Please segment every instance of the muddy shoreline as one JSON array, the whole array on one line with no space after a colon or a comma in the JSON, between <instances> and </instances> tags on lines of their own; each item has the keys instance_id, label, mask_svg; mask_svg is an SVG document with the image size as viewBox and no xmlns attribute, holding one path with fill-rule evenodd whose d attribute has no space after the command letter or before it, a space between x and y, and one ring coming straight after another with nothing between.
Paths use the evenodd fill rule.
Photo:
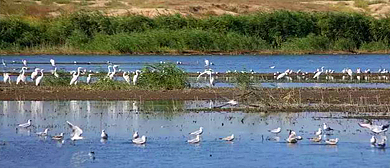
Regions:
<instances>
[{"instance_id":1,"label":"muddy shoreline","mask_svg":"<svg viewBox=\"0 0 390 168\"><path fill-rule=\"evenodd\" d=\"M72 87L38 87L26 85L27 86L8 86L0 85L0 101L56 101L79 100L113 101L122 100L134 100L139 101L162 100L222 100L234 99L239 101L241 105L228 109L234 111L246 109L247 112L272 111L286 111L290 112L309 111L341 111L364 112L386 112L390 112L390 89L341 88L263 88L241 89L236 88L194 89L172 90L108 90L104 91L94 90L88 90Z\"/></svg>"}]
</instances>

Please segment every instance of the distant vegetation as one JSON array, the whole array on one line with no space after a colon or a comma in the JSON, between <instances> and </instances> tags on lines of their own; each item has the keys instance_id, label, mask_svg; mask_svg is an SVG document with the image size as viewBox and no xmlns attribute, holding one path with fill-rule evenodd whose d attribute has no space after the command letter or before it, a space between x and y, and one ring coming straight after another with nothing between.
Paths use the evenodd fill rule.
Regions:
<instances>
[{"instance_id":1,"label":"distant vegetation","mask_svg":"<svg viewBox=\"0 0 390 168\"><path fill-rule=\"evenodd\" d=\"M303 12L278 11L271 13L261 13L237 16L225 15L202 18L186 17L179 15L162 16L151 18L137 15L131 16L107 16L97 12L81 12L48 19L27 19L15 17L0 18L0 51L4 53L23 52L29 51L33 52L54 53L62 51L78 53L88 52L105 53L170 53L197 52L252 52L271 51L290 53L311 53L333 51L360 52L360 51L375 52L381 51L386 53L389 48L390 34L390 18L376 19L372 17L360 14L352 13L324 12L313 13Z\"/></svg>"}]
</instances>

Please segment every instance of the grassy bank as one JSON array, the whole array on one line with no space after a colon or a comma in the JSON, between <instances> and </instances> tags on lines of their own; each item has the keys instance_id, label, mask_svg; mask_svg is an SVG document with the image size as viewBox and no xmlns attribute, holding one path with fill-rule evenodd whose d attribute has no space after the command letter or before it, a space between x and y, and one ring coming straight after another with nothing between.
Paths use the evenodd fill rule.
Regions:
<instances>
[{"instance_id":1,"label":"grassy bank","mask_svg":"<svg viewBox=\"0 0 390 168\"><path fill-rule=\"evenodd\" d=\"M41 19L10 17L0 19L0 52L4 54L14 53L87 54L136 54L143 53L154 54L175 53L179 54L194 53L315 53L331 53L336 52L349 53L353 52L376 53L387 53L390 47L390 18L376 19L372 17L353 13L319 12L320 13L278 11L271 13L261 13L236 16L228 15L200 18L186 17L179 15L170 15L151 18L137 15L125 16L108 16L95 12L81 12L54 18Z\"/></svg>"}]
</instances>

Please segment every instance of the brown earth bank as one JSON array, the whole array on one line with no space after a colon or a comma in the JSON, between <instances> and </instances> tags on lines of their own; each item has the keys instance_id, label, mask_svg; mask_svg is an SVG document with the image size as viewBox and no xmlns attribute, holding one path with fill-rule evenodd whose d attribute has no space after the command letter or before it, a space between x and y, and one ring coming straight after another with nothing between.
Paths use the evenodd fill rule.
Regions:
<instances>
[{"instance_id":1,"label":"brown earth bank","mask_svg":"<svg viewBox=\"0 0 390 168\"><path fill-rule=\"evenodd\" d=\"M23 86L7 86L1 83L0 88L0 101L44 101L89 100L107 101L126 100L148 101L152 100L214 100L226 101L233 99L238 101L239 105L228 109L230 111L263 112L284 112L320 111L355 112L377 112L385 117L390 118L390 89L374 89L352 88L291 88L287 89L279 88L256 88L244 89L232 88L194 89L172 90L139 90L135 89L129 90L87 90L76 87L37 87L29 85ZM211 110L216 111L226 111L226 108L214 108L212 109L199 109L203 111Z\"/></svg>"}]
</instances>

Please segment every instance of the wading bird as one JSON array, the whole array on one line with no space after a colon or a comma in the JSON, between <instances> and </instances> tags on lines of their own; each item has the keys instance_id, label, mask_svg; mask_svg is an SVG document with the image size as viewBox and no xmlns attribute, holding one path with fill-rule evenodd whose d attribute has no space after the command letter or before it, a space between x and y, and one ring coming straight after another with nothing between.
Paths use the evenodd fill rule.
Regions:
<instances>
[{"instance_id":1,"label":"wading bird","mask_svg":"<svg viewBox=\"0 0 390 168\"><path fill-rule=\"evenodd\" d=\"M140 70L136 70L135 74L136 72L135 76L134 74L132 81L134 86L135 85L136 85L139 75L139 74L141 71Z\"/></svg>"},{"instance_id":2,"label":"wading bird","mask_svg":"<svg viewBox=\"0 0 390 168\"><path fill-rule=\"evenodd\" d=\"M38 75L38 71L41 70L39 68L35 68L34 70L35 71L31 73L31 80L33 81L37 76Z\"/></svg>"},{"instance_id":3,"label":"wading bird","mask_svg":"<svg viewBox=\"0 0 390 168\"><path fill-rule=\"evenodd\" d=\"M43 69L40 70L41 74L41 75L37 77L36 82L35 80L35 84L37 87L40 83L44 75L43 71L45 70Z\"/></svg>"},{"instance_id":4,"label":"wading bird","mask_svg":"<svg viewBox=\"0 0 390 168\"><path fill-rule=\"evenodd\" d=\"M26 81L25 70L27 70L27 67L22 67L22 68L18 77L17 78L17 83L16 81L17 86L20 82L25 82L23 83L27 84Z\"/></svg>"},{"instance_id":5,"label":"wading bird","mask_svg":"<svg viewBox=\"0 0 390 168\"><path fill-rule=\"evenodd\" d=\"M7 80L10 85L11 83L11 79L9 73L3 73L3 82L6 83L7 83Z\"/></svg>"}]
</instances>

